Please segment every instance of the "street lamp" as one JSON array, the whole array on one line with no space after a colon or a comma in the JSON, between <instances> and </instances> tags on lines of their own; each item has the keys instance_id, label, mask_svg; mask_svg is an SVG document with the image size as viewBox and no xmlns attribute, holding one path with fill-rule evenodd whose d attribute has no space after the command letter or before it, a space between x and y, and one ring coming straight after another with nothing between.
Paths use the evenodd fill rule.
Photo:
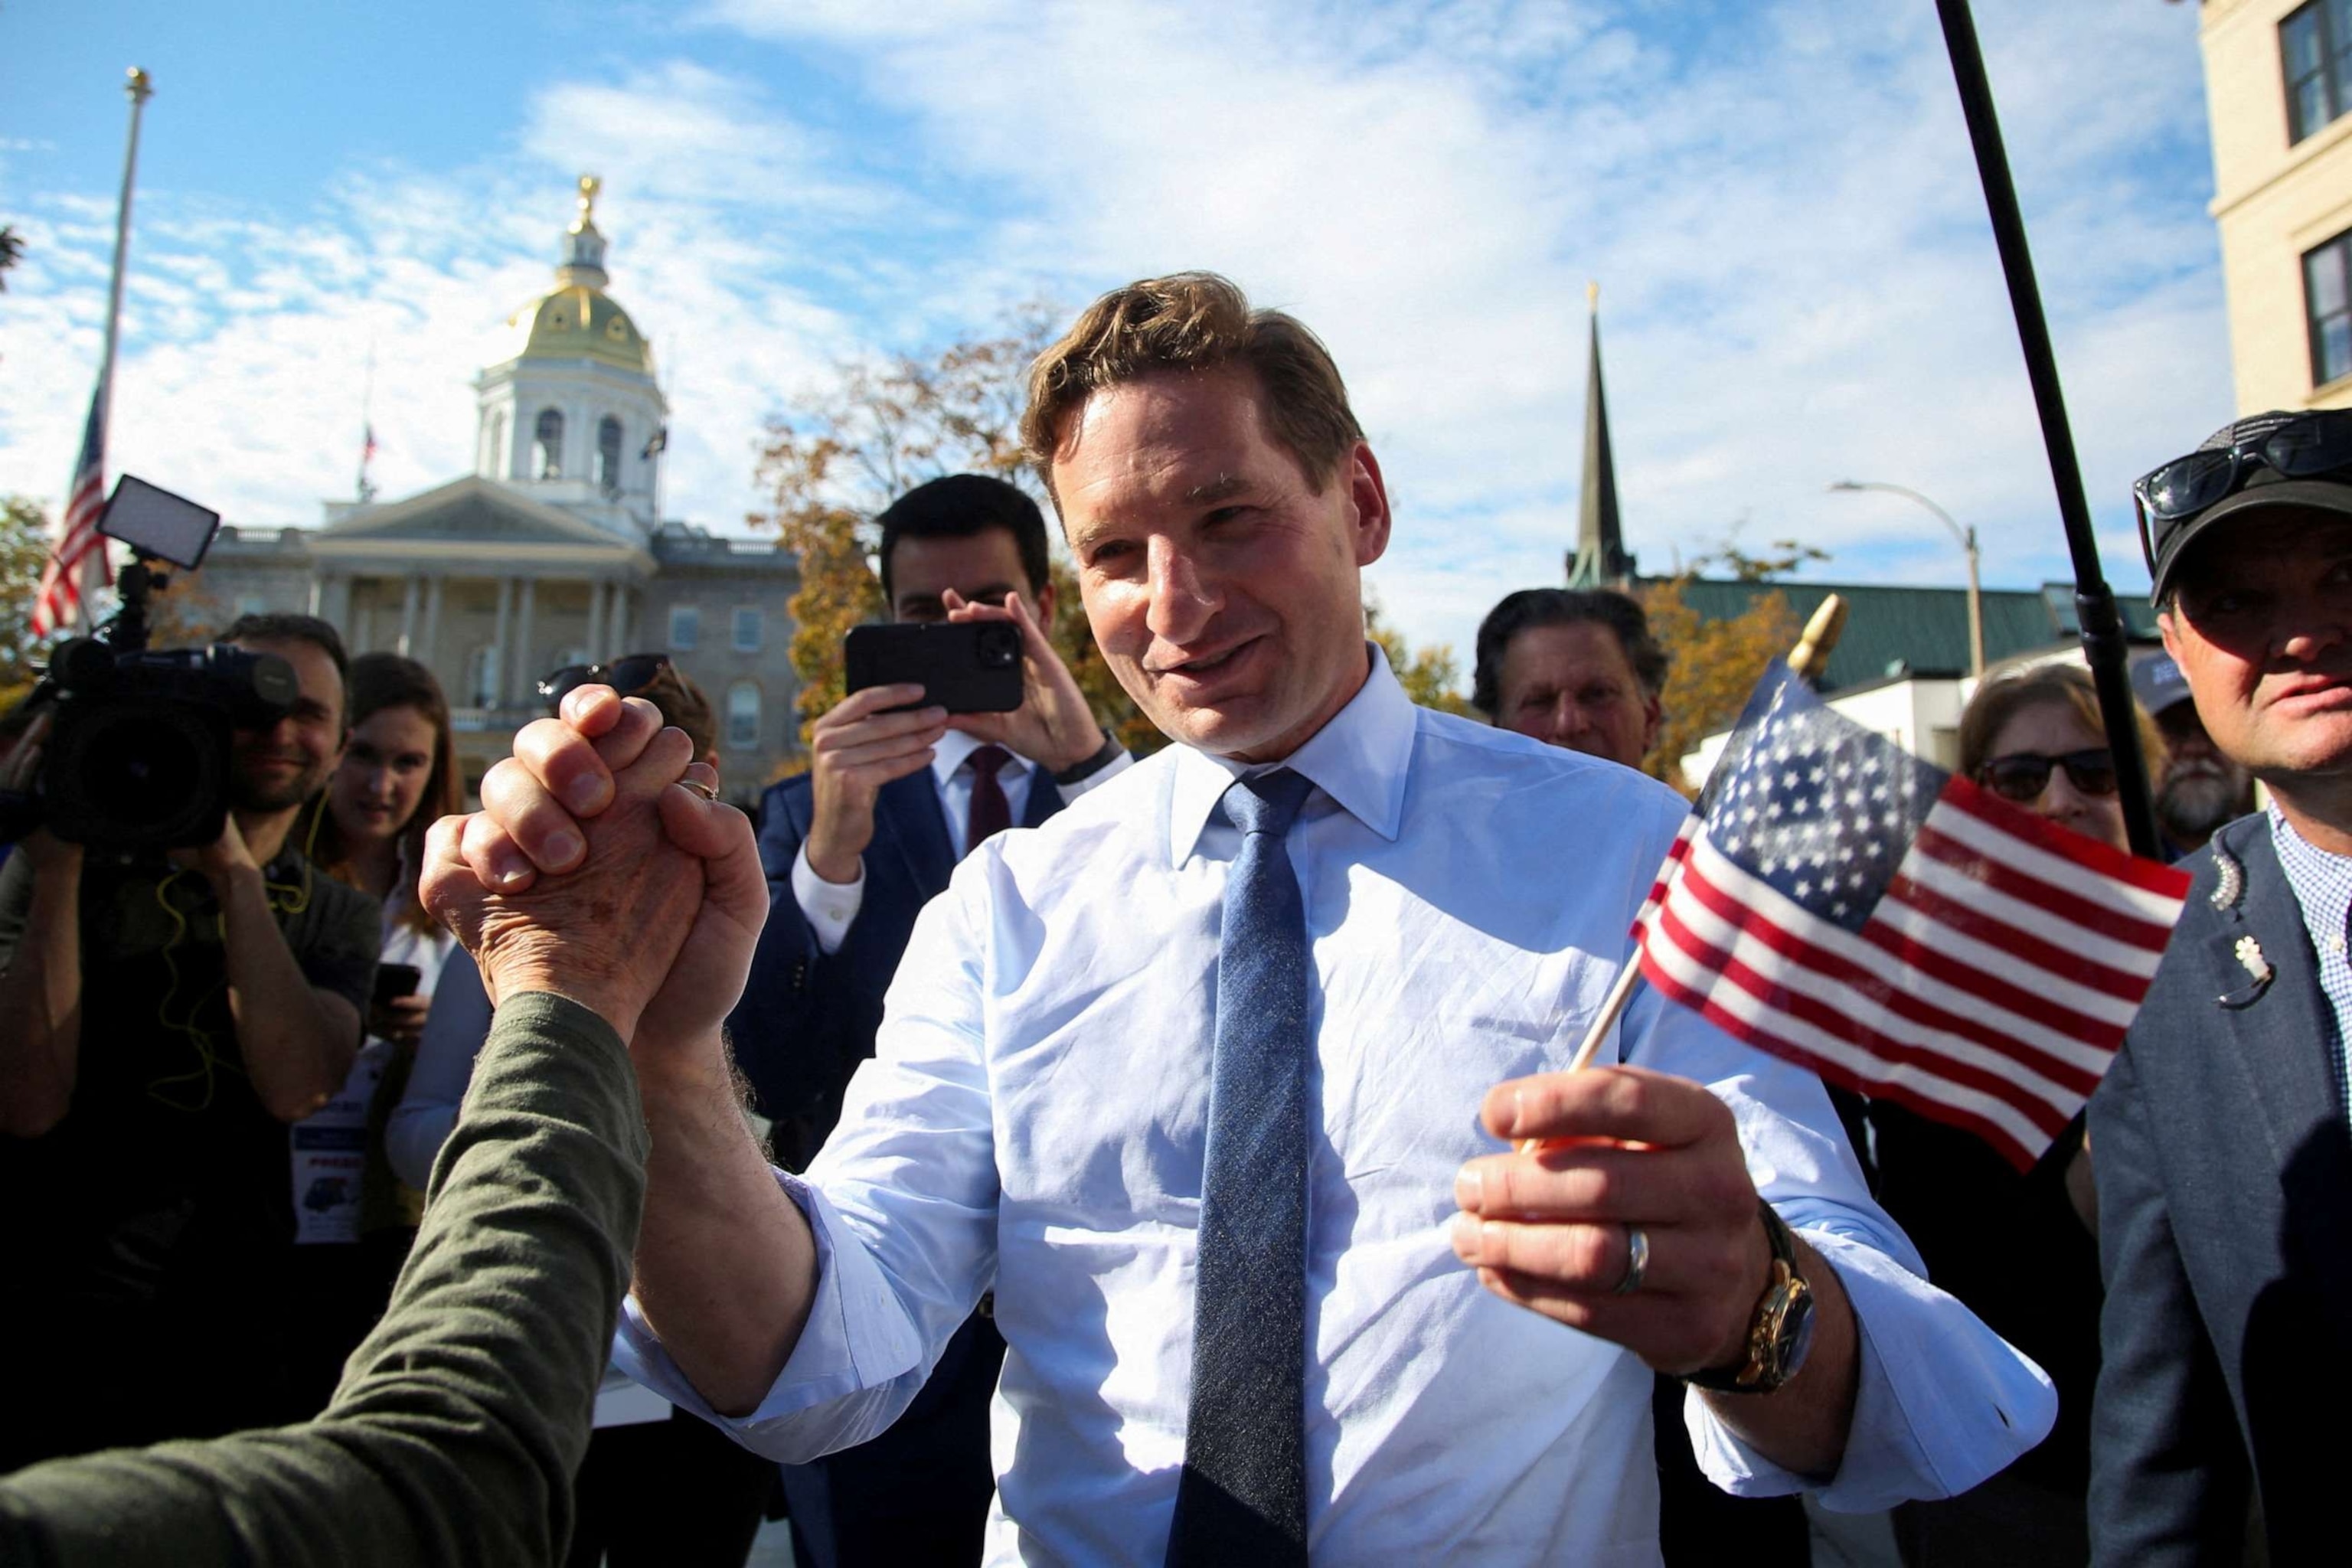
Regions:
<instances>
[{"instance_id":1,"label":"street lamp","mask_svg":"<svg viewBox=\"0 0 2352 1568\"><path fill-rule=\"evenodd\" d=\"M1968 567L1968 607L1969 625L1972 677L1981 679L1984 668L1984 641L1979 573L1979 553L1974 529L1962 527L1949 513L1927 496L1903 486L1891 483L1842 479L1827 487L1833 491L1885 491L1909 499L1938 518L1964 550Z\"/></svg>"}]
</instances>

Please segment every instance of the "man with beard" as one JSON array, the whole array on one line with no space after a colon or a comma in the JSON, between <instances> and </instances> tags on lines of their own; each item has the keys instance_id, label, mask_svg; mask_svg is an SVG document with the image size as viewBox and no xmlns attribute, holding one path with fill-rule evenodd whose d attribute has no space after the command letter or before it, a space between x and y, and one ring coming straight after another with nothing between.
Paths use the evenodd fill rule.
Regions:
<instances>
[{"instance_id":1,"label":"man with beard","mask_svg":"<svg viewBox=\"0 0 2352 1568\"><path fill-rule=\"evenodd\" d=\"M2169 655L2160 653L2134 666L2131 679L2136 698L2157 725L2166 744L2167 757L2155 803L2158 821L2174 858L2183 858L2204 847L2215 829L2254 809L2251 777L2243 765L2220 750L2209 736L2181 668Z\"/></svg>"},{"instance_id":2,"label":"man with beard","mask_svg":"<svg viewBox=\"0 0 2352 1568\"><path fill-rule=\"evenodd\" d=\"M4 1237L13 1279L0 1332L20 1348L0 1469L42 1457L300 1419L285 1394L287 1325L301 1309L280 1280L293 1232L285 1127L318 1108L341 1085L353 1059L381 935L374 900L315 871L296 830L344 743L344 649L331 626L304 615L241 617L223 640L286 659L297 676L298 700L277 724L233 736L231 811L216 843L164 856L104 855L34 832L0 871L0 1158L7 1174Z\"/></svg>"}]
</instances>

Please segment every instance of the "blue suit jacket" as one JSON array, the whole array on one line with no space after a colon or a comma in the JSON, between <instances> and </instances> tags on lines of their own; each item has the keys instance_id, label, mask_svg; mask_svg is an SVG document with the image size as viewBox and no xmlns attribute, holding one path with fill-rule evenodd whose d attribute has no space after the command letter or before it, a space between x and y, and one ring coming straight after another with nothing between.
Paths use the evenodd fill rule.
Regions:
<instances>
[{"instance_id":1,"label":"blue suit jacket","mask_svg":"<svg viewBox=\"0 0 2352 1568\"><path fill-rule=\"evenodd\" d=\"M2147 1001L2089 1111L2106 1296L2102 1321L2103 1365L2095 1403L2090 1512L2095 1563L2141 1564L2239 1562L2250 1482L2259 1490L2273 1563L2306 1562L2341 1550L2341 1489L2352 1466L2352 1160L2327 1005L2300 909L2278 863L2264 818L2255 816L2225 827L2218 840L2244 868L2243 898L2214 906L2218 866L2210 852L2197 858L2191 900ZM2259 985L2239 952L2251 936L2275 977Z\"/></svg>"},{"instance_id":2,"label":"blue suit jacket","mask_svg":"<svg viewBox=\"0 0 2352 1568\"><path fill-rule=\"evenodd\" d=\"M927 768L885 785L877 795L874 839L864 854L865 885L858 913L838 952L823 954L793 894L789 874L811 824L814 785L806 773L773 784L761 797L759 844L772 903L744 993L729 1024L738 1064L751 1081L761 1112L775 1123L776 1155L789 1169L802 1169L822 1143L839 1114L842 1092L859 1063L872 1055L885 996L923 905L945 889L956 860L934 778ZM1033 776L1021 826L1037 826L1061 809L1064 800L1042 770Z\"/></svg>"}]
</instances>

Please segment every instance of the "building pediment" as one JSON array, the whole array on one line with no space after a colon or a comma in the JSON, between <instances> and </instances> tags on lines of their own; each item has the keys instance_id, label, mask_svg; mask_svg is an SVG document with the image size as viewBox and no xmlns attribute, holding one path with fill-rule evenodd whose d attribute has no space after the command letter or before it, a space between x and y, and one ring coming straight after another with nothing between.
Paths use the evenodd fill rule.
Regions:
<instances>
[{"instance_id":1,"label":"building pediment","mask_svg":"<svg viewBox=\"0 0 2352 1568\"><path fill-rule=\"evenodd\" d=\"M517 563L626 563L649 572L655 563L645 548L490 479L468 476L411 497L348 512L310 537L311 553L323 560L366 558L506 559Z\"/></svg>"}]
</instances>

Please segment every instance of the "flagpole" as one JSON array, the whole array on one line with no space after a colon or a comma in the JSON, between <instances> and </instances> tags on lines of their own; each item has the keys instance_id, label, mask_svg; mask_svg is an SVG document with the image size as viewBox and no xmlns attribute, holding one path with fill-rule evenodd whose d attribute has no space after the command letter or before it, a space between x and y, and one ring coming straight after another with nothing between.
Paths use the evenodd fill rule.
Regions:
<instances>
[{"instance_id":1,"label":"flagpole","mask_svg":"<svg viewBox=\"0 0 2352 1568\"><path fill-rule=\"evenodd\" d=\"M135 67L129 69L125 90L131 104L127 151L119 203L108 311L105 321L100 372L102 424L111 431L111 400L121 312L124 292L127 250L133 201L136 164L143 105L152 93L152 79L144 69Z\"/></svg>"},{"instance_id":2,"label":"flagpole","mask_svg":"<svg viewBox=\"0 0 2352 1568\"><path fill-rule=\"evenodd\" d=\"M2127 670L2127 645L2112 591L2104 575L2022 219L1968 0L1936 0L2011 302L2075 574L2075 599L2081 644L2095 687L2116 772L2126 837L2133 854L2153 859L2162 858Z\"/></svg>"},{"instance_id":3,"label":"flagpole","mask_svg":"<svg viewBox=\"0 0 2352 1568\"><path fill-rule=\"evenodd\" d=\"M1841 635L1848 615L1848 605L1840 595L1831 594L1818 605L1786 661L1791 672L1802 679L1811 679L1824 667ZM1629 958L1564 1071L1580 1071L1590 1065L1601 1043L1626 1006L1642 976L1639 952Z\"/></svg>"}]
</instances>

